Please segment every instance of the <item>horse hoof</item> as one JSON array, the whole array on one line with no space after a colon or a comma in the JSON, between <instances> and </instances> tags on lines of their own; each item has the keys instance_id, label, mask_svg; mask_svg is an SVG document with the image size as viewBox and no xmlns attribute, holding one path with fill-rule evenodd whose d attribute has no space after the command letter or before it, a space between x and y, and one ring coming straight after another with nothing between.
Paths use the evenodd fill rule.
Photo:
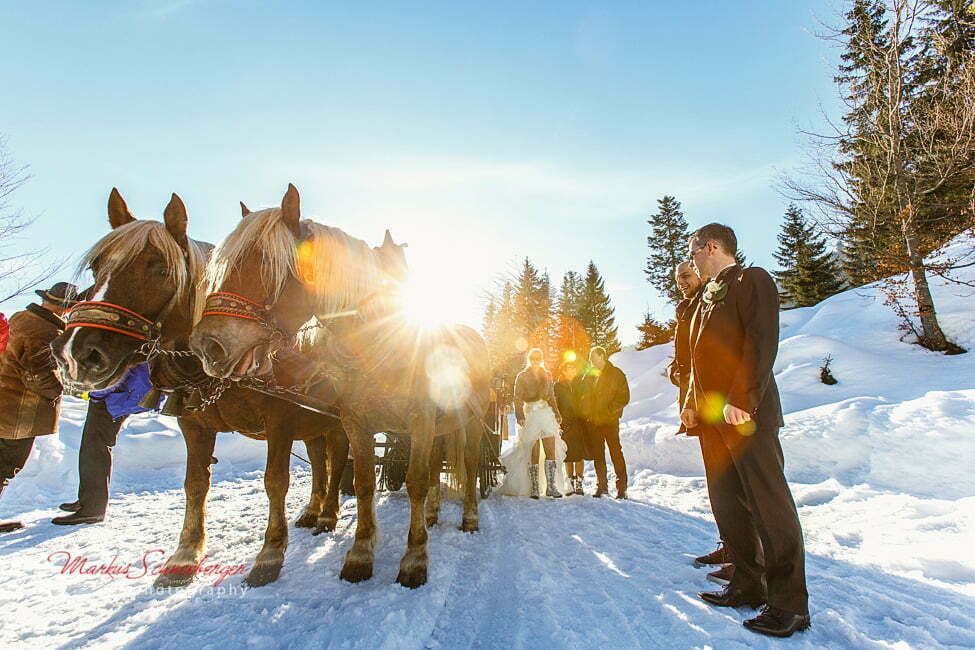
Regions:
<instances>
[{"instance_id":1,"label":"horse hoof","mask_svg":"<svg viewBox=\"0 0 975 650\"><path fill-rule=\"evenodd\" d=\"M464 520L462 524L459 529L463 532L473 533L479 531L479 525L478 521L470 521Z\"/></svg>"},{"instance_id":2,"label":"horse hoof","mask_svg":"<svg viewBox=\"0 0 975 650\"><path fill-rule=\"evenodd\" d=\"M439 520L438 516L427 516L426 521L426 526L429 528L437 525Z\"/></svg>"},{"instance_id":3,"label":"horse hoof","mask_svg":"<svg viewBox=\"0 0 975 650\"><path fill-rule=\"evenodd\" d=\"M325 532L333 532L337 526L338 517L321 515L316 520L315 525L314 536Z\"/></svg>"},{"instance_id":4,"label":"horse hoof","mask_svg":"<svg viewBox=\"0 0 975 650\"><path fill-rule=\"evenodd\" d=\"M245 579L245 583L251 587L259 587L278 580L283 564L284 563L274 563L270 564L258 564L253 567Z\"/></svg>"},{"instance_id":5,"label":"horse hoof","mask_svg":"<svg viewBox=\"0 0 975 650\"><path fill-rule=\"evenodd\" d=\"M415 589L427 583L427 571L426 567L418 567L411 570L407 570L401 569L396 580L400 585L411 589Z\"/></svg>"},{"instance_id":6,"label":"horse hoof","mask_svg":"<svg viewBox=\"0 0 975 650\"><path fill-rule=\"evenodd\" d=\"M174 573L161 573L154 582L154 589L167 589L184 587L191 583L195 578L195 574L189 571L192 567L173 567ZM186 569L188 573L174 572L181 569ZM164 570L171 568L167 567Z\"/></svg>"},{"instance_id":7,"label":"horse hoof","mask_svg":"<svg viewBox=\"0 0 975 650\"><path fill-rule=\"evenodd\" d=\"M295 526L299 528L315 528L318 521L318 515L314 514L306 513L299 517L295 522Z\"/></svg>"},{"instance_id":8,"label":"horse hoof","mask_svg":"<svg viewBox=\"0 0 975 650\"><path fill-rule=\"evenodd\" d=\"M352 583L356 583L368 580L372 577L373 567L371 563L360 563L346 562L340 574L340 578L345 581Z\"/></svg>"}]
</instances>

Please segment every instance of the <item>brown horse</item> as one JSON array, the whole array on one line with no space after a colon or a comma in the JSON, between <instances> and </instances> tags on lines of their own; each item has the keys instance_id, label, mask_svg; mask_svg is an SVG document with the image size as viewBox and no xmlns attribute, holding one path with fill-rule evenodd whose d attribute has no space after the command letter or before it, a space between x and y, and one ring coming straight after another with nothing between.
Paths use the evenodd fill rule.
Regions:
<instances>
[{"instance_id":1,"label":"brown horse","mask_svg":"<svg viewBox=\"0 0 975 650\"><path fill-rule=\"evenodd\" d=\"M203 271L213 246L187 238L187 215L183 203L175 193L165 210L164 223L133 218L117 189L112 189L107 210L112 230L85 255L82 265L93 272L98 299L78 304L69 315L67 331L52 345L67 382L85 390L104 388L118 382L128 368L149 358L154 385L159 385L160 377L205 377L197 359L187 351L181 357L166 351L188 349L188 339L203 304ZM185 585L193 579L193 569L203 556L206 542L205 519L216 433L234 431L269 442L265 482L269 503L269 517L264 544L245 580L253 587L278 579L288 540L285 503L289 482L289 462L293 439L304 440L312 465L312 496L296 526L334 528L338 513L338 488L349 445L338 421L297 407L278 399L233 385L202 410L188 411L178 418L187 450L185 517L179 545L156 584L162 587ZM152 352L157 345L163 352Z\"/></svg>"},{"instance_id":2,"label":"brown horse","mask_svg":"<svg viewBox=\"0 0 975 650\"><path fill-rule=\"evenodd\" d=\"M478 527L476 481L483 427L482 419L489 397L490 371L486 346L476 331L459 325L428 332L407 323L396 306L397 277L404 269L402 252L389 238L376 250L338 229L300 219L299 194L291 185L280 207L250 213L215 251L207 271L212 291L206 308L252 309L254 318L203 317L191 338L191 348L199 355L208 374L220 378L258 376L269 372L277 341L303 329L310 340L308 364L314 363L331 388L353 450L358 519L355 540L347 555L340 577L354 583L371 577L377 532L374 499L374 433L401 432L412 436L407 485L411 508L408 543L396 581L411 588L427 582L427 525L436 522L439 499L439 467L429 465L436 434L442 436L465 496L462 530L475 531Z\"/></svg>"}]
</instances>

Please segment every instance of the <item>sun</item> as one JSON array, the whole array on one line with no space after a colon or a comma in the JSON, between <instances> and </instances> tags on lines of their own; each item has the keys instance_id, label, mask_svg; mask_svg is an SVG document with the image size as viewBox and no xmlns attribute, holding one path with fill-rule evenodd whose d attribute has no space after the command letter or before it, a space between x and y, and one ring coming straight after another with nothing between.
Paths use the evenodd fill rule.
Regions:
<instances>
[{"instance_id":1,"label":"sun","mask_svg":"<svg viewBox=\"0 0 975 650\"><path fill-rule=\"evenodd\" d=\"M444 289L444 283L440 282L433 278L410 274L404 283L400 285L397 295L400 311L408 322L422 329L434 329L452 322L455 318L449 299Z\"/></svg>"}]
</instances>

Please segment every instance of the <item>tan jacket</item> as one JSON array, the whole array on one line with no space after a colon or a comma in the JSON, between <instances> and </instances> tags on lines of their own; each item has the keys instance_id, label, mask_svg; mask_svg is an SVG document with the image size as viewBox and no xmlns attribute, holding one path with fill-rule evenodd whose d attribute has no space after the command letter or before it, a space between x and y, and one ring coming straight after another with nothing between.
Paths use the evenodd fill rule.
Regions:
<instances>
[{"instance_id":1,"label":"tan jacket","mask_svg":"<svg viewBox=\"0 0 975 650\"><path fill-rule=\"evenodd\" d=\"M544 400L550 405L556 417L560 417L559 408L554 393L552 380L547 371L543 370L537 372L529 368L519 373L516 378L514 388L514 400L516 419L520 422L525 420L524 403Z\"/></svg>"},{"instance_id":2,"label":"tan jacket","mask_svg":"<svg viewBox=\"0 0 975 650\"><path fill-rule=\"evenodd\" d=\"M53 313L32 303L26 310L14 314L10 320L10 338L6 349L0 357L0 439L23 439L57 432L62 387L57 369L49 349L50 342L64 330L64 321Z\"/></svg>"}]
</instances>

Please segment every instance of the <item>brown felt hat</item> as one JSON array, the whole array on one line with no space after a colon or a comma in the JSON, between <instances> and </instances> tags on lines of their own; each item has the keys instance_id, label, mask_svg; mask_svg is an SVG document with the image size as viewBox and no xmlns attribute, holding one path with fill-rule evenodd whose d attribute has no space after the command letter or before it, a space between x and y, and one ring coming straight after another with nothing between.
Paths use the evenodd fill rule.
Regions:
<instances>
[{"instance_id":1,"label":"brown felt hat","mask_svg":"<svg viewBox=\"0 0 975 650\"><path fill-rule=\"evenodd\" d=\"M35 290L35 293L45 301L65 307L69 307L75 304L80 299L78 287L73 284L66 282L58 282L48 289L44 290Z\"/></svg>"}]
</instances>

